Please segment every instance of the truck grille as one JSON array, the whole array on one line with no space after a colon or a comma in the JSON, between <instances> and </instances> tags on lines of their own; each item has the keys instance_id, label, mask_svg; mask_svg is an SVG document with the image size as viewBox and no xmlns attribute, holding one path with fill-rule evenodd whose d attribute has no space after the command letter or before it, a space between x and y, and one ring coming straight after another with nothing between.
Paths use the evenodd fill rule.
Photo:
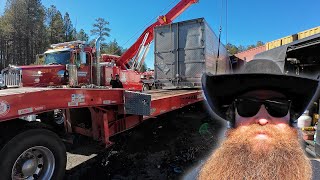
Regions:
<instances>
[{"instance_id":1,"label":"truck grille","mask_svg":"<svg viewBox=\"0 0 320 180\"><path fill-rule=\"evenodd\" d=\"M7 86L8 87L20 87L21 85L21 80L22 78L21 71L16 69L5 69L3 70L2 70L1 74L2 76L3 84Z\"/></svg>"}]
</instances>

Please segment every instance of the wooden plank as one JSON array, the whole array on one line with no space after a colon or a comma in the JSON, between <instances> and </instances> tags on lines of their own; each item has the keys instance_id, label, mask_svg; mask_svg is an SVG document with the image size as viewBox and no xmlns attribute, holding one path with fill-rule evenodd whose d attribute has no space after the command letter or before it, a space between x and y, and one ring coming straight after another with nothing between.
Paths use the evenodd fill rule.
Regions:
<instances>
[{"instance_id":1,"label":"wooden plank","mask_svg":"<svg viewBox=\"0 0 320 180\"><path fill-rule=\"evenodd\" d=\"M145 116L144 119L147 119L153 117L175 110L179 109L186 106L203 100L203 95L202 90L169 90L165 91L160 91L159 93L151 94L152 95L151 104L151 115L149 116Z\"/></svg>"},{"instance_id":2,"label":"wooden plank","mask_svg":"<svg viewBox=\"0 0 320 180\"><path fill-rule=\"evenodd\" d=\"M54 90L51 88L31 88L24 87L20 88L13 88L0 90L0 97L9 95L24 94L24 93L37 92L43 91Z\"/></svg>"},{"instance_id":3,"label":"wooden plank","mask_svg":"<svg viewBox=\"0 0 320 180\"><path fill-rule=\"evenodd\" d=\"M186 94L190 94L195 93L200 91L198 90L156 90L152 91L149 91L146 93L151 95L151 99L154 100L176 96L180 96Z\"/></svg>"}]
</instances>

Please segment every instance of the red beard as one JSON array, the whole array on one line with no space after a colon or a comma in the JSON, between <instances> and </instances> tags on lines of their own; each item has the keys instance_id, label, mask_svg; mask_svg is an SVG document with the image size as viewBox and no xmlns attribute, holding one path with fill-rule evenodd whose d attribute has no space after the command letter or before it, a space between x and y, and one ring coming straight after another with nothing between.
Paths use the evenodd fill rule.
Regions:
<instances>
[{"instance_id":1,"label":"red beard","mask_svg":"<svg viewBox=\"0 0 320 180\"><path fill-rule=\"evenodd\" d=\"M298 180L311 179L312 175L312 170L310 162L304 153L299 143L296 130L286 125L278 129L275 125L268 125L262 126L255 124L248 126L243 126L229 131L227 139L222 143L221 147L217 149L203 166L198 177L200 179L235 180L251 179L268 180L274 179L287 180Z\"/></svg>"}]
</instances>

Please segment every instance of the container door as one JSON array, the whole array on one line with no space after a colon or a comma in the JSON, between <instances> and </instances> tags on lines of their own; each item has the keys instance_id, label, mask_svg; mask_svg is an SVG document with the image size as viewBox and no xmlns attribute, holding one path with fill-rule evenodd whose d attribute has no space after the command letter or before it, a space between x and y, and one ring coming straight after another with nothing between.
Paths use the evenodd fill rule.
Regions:
<instances>
[{"instance_id":1,"label":"container door","mask_svg":"<svg viewBox=\"0 0 320 180\"><path fill-rule=\"evenodd\" d=\"M179 63L178 61L179 67L178 72L180 79L180 85L185 86L192 86L192 84L197 83L200 79L203 71L205 71L205 56L204 47L205 49L204 42L204 23L202 19L192 21L188 21L179 23L179 52L178 56Z\"/></svg>"},{"instance_id":2,"label":"container door","mask_svg":"<svg viewBox=\"0 0 320 180\"><path fill-rule=\"evenodd\" d=\"M170 52L161 52L163 53L159 53L155 54L156 63L155 61L155 63L156 79L162 81L168 81L168 82L175 79L175 75L176 71L175 67L176 61L176 53Z\"/></svg>"},{"instance_id":3,"label":"container door","mask_svg":"<svg viewBox=\"0 0 320 180\"><path fill-rule=\"evenodd\" d=\"M172 82L175 81L175 76L177 68L176 69L177 59L177 45L178 41L176 40L177 36L177 25L173 24L175 25L171 25L159 27L158 26L155 30L155 78L161 82L164 86L172 86Z\"/></svg>"}]
</instances>

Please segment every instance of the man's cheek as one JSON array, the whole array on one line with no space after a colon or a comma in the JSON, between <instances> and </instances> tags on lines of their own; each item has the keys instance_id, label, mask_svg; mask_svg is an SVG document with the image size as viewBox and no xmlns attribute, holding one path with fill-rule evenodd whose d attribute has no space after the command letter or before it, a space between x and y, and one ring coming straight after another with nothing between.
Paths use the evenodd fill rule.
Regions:
<instances>
[{"instance_id":1,"label":"man's cheek","mask_svg":"<svg viewBox=\"0 0 320 180\"><path fill-rule=\"evenodd\" d=\"M281 118L275 118L275 124L282 124L280 123L287 124L288 125L290 121L290 114L288 113L287 115Z\"/></svg>"},{"instance_id":2,"label":"man's cheek","mask_svg":"<svg viewBox=\"0 0 320 180\"><path fill-rule=\"evenodd\" d=\"M281 122L281 123L276 124L275 127L279 132L284 133L293 129L288 125L288 123Z\"/></svg>"},{"instance_id":3,"label":"man's cheek","mask_svg":"<svg viewBox=\"0 0 320 180\"><path fill-rule=\"evenodd\" d=\"M235 122L235 123L237 127L242 126L249 125L251 122L251 118L243 117L242 117L238 115L236 115Z\"/></svg>"},{"instance_id":4,"label":"man's cheek","mask_svg":"<svg viewBox=\"0 0 320 180\"><path fill-rule=\"evenodd\" d=\"M284 123L280 123L275 126L275 127L279 129L281 131L285 131L286 130L288 125Z\"/></svg>"}]
</instances>

